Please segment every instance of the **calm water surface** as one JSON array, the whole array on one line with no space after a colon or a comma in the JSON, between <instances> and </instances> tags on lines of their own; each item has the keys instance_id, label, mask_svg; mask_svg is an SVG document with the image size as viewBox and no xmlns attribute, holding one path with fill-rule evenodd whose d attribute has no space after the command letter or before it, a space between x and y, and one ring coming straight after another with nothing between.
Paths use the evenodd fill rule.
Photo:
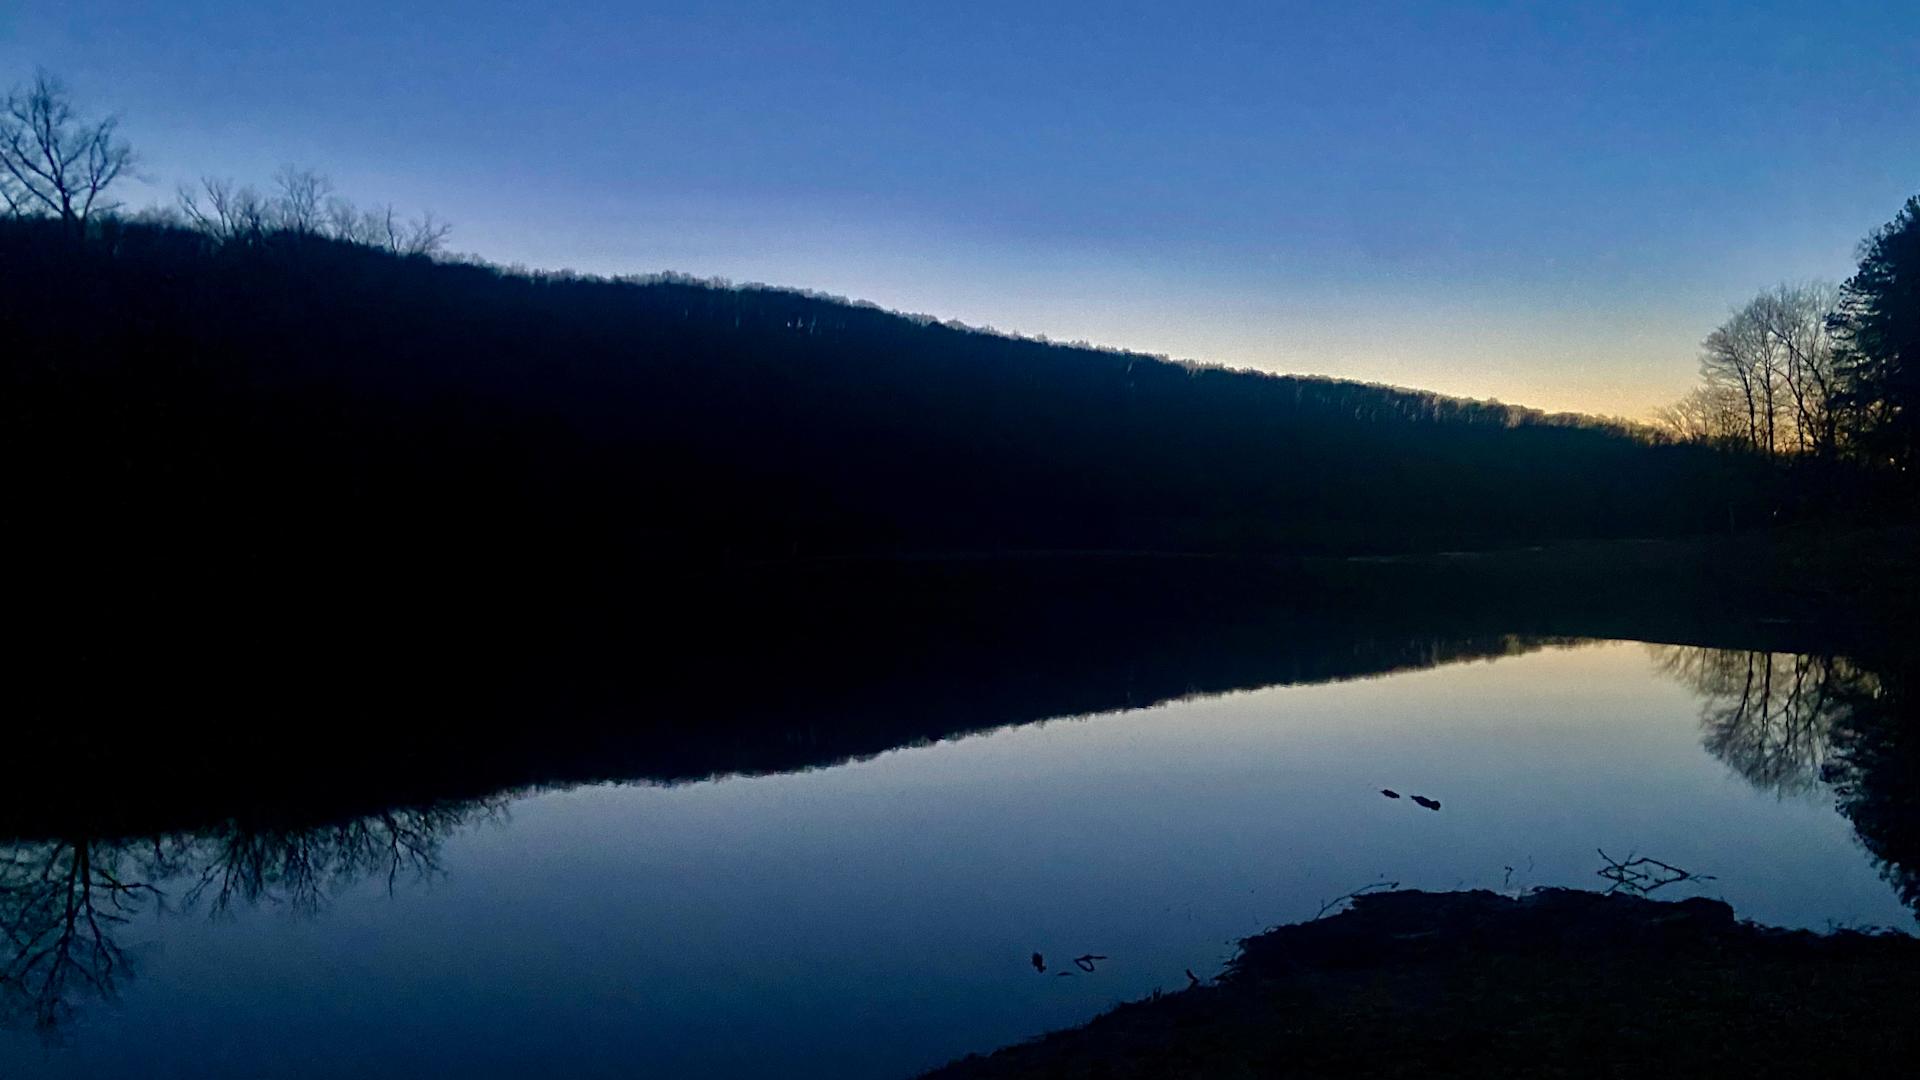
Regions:
<instances>
[{"instance_id":1,"label":"calm water surface","mask_svg":"<svg viewBox=\"0 0 1920 1080\"><path fill-rule=\"evenodd\" d=\"M1913 917L1835 805L1828 686L1857 676L1834 662L1618 642L1556 645L1512 657L1314 686L1265 688L1121 713L1057 719L788 775L734 777L678 786L595 785L401 813L330 830L117 843L42 841L11 846L9 911L47 914L24 894L49 863L105 918L78 921L76 950L54 993L27 970L9 987L0 1076L900 1075L1072 1023L1124 1000L1216 973L1241 935L1312 916L1330 899L1375 882L1520 890L1538 885L1604 886L1596 872L1609 855L1647 854L1713 879L1673 884L1655 895L1727 899L1746 917L1785 925L1914 927ZM1441 802L1438 812L1380 794L1383 787Z\"/></svg>"}]
</instances>

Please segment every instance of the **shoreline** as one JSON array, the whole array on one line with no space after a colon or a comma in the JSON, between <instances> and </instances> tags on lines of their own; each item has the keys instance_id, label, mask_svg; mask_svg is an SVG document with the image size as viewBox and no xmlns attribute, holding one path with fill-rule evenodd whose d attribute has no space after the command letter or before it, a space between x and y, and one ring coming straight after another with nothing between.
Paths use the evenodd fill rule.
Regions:
<instances>
[{"instance_id":1,"label":"shoreline","mask_svg":"<svg viewBox=\"0 0 1920 1080\"><path fill-rule=\"evenodd\" d=\"M1701 898L1670 901L1569 889L1540 889L1517 898L1489 892L1392 891L1356 896L1347 911L1249 936L1225 972L1210 982L1122 1005L1082 1025L951 1063L924 1075L941 1080L1010 1077L1324 1076L1881 1075L1920 1046L1910 1007L1920 996L1920 940L1892 931L1778 929L1741 921L1725 902Z\"/></svg>"}]
</instances>

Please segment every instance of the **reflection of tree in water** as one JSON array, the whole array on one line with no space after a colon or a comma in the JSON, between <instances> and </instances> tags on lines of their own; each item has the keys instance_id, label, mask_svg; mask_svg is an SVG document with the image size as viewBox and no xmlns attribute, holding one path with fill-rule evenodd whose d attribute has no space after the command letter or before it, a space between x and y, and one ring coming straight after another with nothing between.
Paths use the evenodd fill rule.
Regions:
<instances>
[{"instance_id":1,"label":"reflection of tree in water","mask_svg":"<svg viewBox=\"0 0 1920 1080\"><path fill-rule=\"evenodd\" d=\"M42 1031L52 1031L70 1016L75 995L113 998L117 980L128 972L127 958L113 938L113 929L160 895L156 887L138 879L148 870L130 848L64 839L0 847L0 933L4 933L4 957L0 959L0 1018L26 1017Z\"/></svg>"},{"instance_id":2,"label":"reflection of tree in water","mask_svg":"<svg viewBox=\"0 0 1920 1080\"><path fill-rule=\"evenodd\" d=\"M1910 659L1907 666L1883 671L1873 686L1854 689L1844 718L1833 731L1834 752L1825 776L1835 792L1838 808L1850 819L1862 844L1874 858L1882 873L1908 906L1920 912L1920 714L1916 714L1914 688L1920 681Z\"/></svg>"},{"instance_id":3,"label":"reflection of tree in water","mask_svg":"<svg viewBox=\"0 0 1920 1080\"><path fill-rule=\"evenodd\" d=\"M1758 789L1784 794L1805 793L1826 785L1881 873L1908 906L1920 911L1920 732L1912 704L1913 671L1890 666L1867 668L1837 657L1655 645L1649 649L1659 667L1702 696L1703 745Z\"/></svg>"},{"instance_id":4,"label":"reflection of tree in water","mask_svg":"<svg viewBox=\"0 0 1920 1080\"><path fill-rule=\"evenodd\" d=\"M174 867L175 874L193 879L184 894L188 907L205 902L215 913L225 913L238 902L284 904L306 913L316 912L338 890L368 878L381 877L391 893L402 875L423 879L439 873L438 850L445 837L466 822L499 811L501 802L490 801L384 811L341 824L309 829L234 830L190 840Z\"/></svg>"},{"instance_id":5,"label":"reflection of tree in water","mask_svg":"<svg viewBox=\"0 0 1920 1080\"><path fill-rule=\"evenodd\" d=\"M1813 791L1829 752L1830 732L1836 720L1845 713L1854 688L1872 683L1875 677L1844 659L1825 656L1679 646L1653 646L1649 648L1659 668L1703 697L1700 716L1705 747L1757 788L1785 795Z\"/></svg>"},{"instance_id":6,"label":"reflection of tree in water","mask_svg":"<svg viewBox=\"0 0 1920 1080\"><path fill-rule=\"evenodd\" d=\"M0 1023L26 1024L55 1037L81 998L113 999L120 980L132 974L129 957L114 936L117 928L145 910L163 910L177 897L180 909L228 913L238 905L281 904L310 915L340 891L367 878L381 879L390 894L402 878L419 879L438 874L440 845L460 826L500 811L502 799L385 811L347 822L311 828L253 828L233 822L215 830L136 840L61 839L0 844Z\"/></svg>"}]
</instances>

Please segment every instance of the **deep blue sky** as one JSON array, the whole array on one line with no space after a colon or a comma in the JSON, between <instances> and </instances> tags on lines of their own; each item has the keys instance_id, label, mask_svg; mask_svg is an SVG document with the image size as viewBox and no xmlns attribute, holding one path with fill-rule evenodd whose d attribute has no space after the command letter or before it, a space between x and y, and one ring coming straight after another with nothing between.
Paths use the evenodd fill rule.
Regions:
<instances>
[{"instance_id":1,"label":"deep blue sky","mask_svg":"<svg viewBox=\"0 0 1920 1080\"><path fill-rule=\"evenodd\" d=\"M1276 370L1320 372L1559 408L1641 415L1692 382L1697 342L1736 302L1777 281L1845 276L1856 241L1920 188L1920 4L1554 4L716 3L468 3L16 2L0 5L0 85L49 67L91 105L120 110L151 182L129 201L154 201L203 172L263 182L281 162L317 165L355 198L434 210L456 224L455 246L497 261L613 273L668 269L822 289L977 324Z\"/></svg>"}]
</instances>

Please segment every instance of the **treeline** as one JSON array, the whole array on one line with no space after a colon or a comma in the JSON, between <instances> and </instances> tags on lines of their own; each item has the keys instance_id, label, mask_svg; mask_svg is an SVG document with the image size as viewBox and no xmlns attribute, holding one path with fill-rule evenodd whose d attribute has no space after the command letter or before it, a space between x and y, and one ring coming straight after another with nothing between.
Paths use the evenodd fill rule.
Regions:
<instances>
[{"instance_id":1,"label":"treeline","mask_svg":"<svg viewBox=\"0 0 1920 1080\"><path fill-rule=\"evenodd\" d=\"M205 177L195 186L182 186L177 193L177 206L149 209L136 218L145 224L188 226L223 244L261 244L272 236L322 237L386 250L401 255L434 255L441 251L452 227L428 213L404 221L390 204L376 208L362 208L335 191L330 179L313 169L287 165L274 174L272 190L266 195L228 179Z\"/></svg>"},{"instance_id":2,"label":"treeline","mask_svg":"<svg viewBox=\"0 0 1920 1080\"><path fill-rule=\"evenodd\" d=\"M1920 197L1914 197L1888 222L1861 242L1859 269L1841 286L1818 283L1779 286L1740 306L1702 345L1700 386L1656 417L1669 433L1685 441L1763 455L1845 460L1913 478L1919 459L1920 367Z\"/></svg>"}]
</instances>

